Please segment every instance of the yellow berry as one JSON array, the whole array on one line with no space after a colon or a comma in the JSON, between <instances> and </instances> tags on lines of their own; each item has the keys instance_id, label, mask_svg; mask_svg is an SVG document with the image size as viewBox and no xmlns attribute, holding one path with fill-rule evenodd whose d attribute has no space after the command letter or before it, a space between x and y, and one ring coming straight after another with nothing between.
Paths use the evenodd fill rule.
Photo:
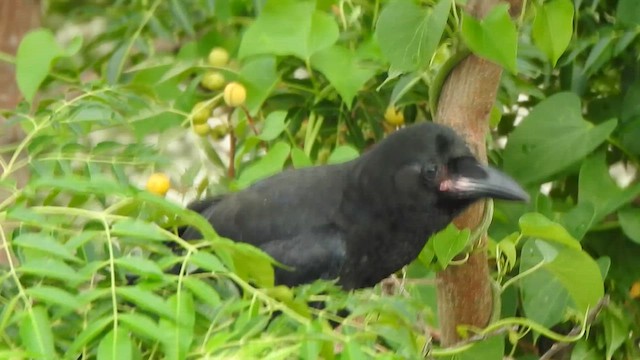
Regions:
<instances>
[{"instance_id":1,"label":"yellow berry","mask_svg":"<svg viewBox=\"0 0 640 360\"><path fill-rule=\"evenodd\" d=\"M245 87L241 84L237 82L232 82L227 84L224 90L223 98L225 102L228 106L235 107L242 105L246 99L246 91Z\"/></svg>"},{"instance_id":2,"label":"yellow berry","mask_svg":"<svg viewBox=\"0 0 640 360\"><path fill-rule=\"evenodd\" d=\"M640 281L637 281L632 284L632 285L629 292L629 297L633 299L637 299L640 298Z\"/></svg>"},{"instance_id":3,"label":"yellow berry","mask_svg":"<svg viewBox=\"0 0 640 360\"><path fill-rule=\"evenodd\" d=\"M214 47L211 51L208 56L208 61L211 66L221 67L227 64L229 60L229 55L227 51L223 48L219 47Z\"/></svg>"},{"instance_id":4,"label":"yellow berry","mask_svg":"<svg viewBox=\"0 0 640 360\"><path fill-rule=\"evenodd\" d=\"M386 110L384 116L386 122L391 125L398 126L403 125L405 121L404 116L402 110L398 110L393 106L389 106Z\"/></svg>"},{"instance_id":5,"label":"yellow berry","mask_svg":"<svg viewBox=\"0 0 640 360\"><path fill-rule=\"evenodd\" d=\"M162 173L153 173L148 179L146 185L146 189L150 192L162 196L166 194L170 187L170 180L168 176Z\"/></svg>"},{"instance_id":6,"label":"yellow berry","mask_svg":"<svg viewBox=\"0 0 640 360\"><path fill-rule=\"evenodd\" d=\"M194 124L193 127L192 126L194 132L198 135L203 137L209 134L210 130L209 124L207 123L203 123L201 124Z\"/></svg>"},{"instance_id":7,"label":"yellow berry","mask_svg":"<svg viewBox=\"0 0 640 360\"><path fill-rule=\"evenodd\" d=\"M207 122L211 114L212 108L206 101L202 101L195 104L192 109L192 120L194 124L201 124Z\"/></svg>"},{"instance_id":8,"label":"yellow berry","mask_svg":"<svg viewBox=\"0 0 640 360\"><path fill-rule=\"evenodd\" d=\"M207 89L212 90L217 90L223 87L225 82L225 79L223 74L217 71L208 71L204 76L201 81L201 85Z\"/></svg>"}]
</instances>

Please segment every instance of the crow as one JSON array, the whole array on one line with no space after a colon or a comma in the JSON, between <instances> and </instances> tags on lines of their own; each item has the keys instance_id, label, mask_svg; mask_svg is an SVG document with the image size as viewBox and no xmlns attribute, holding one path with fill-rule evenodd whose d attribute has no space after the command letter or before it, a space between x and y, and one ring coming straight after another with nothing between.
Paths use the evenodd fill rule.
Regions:
<instances>
[{"instance_id":1,"label":"crow","mask_svg":"<svg viewBox=\"0 0 640 360\"><path fill-rule=\"evenodd\" d=\"M241 191L194 202L189 207L206 218L221 236L256 246L290 269L275 268L275 284L294 286L319 279L335 279L344 290L371 287L409 263L417 257L431 235L446 227L456 216L478 199L487 198L528 201L529 195L510 177L477 161L461 137L449 128L429 121L405 127L389 135L357 159L341 164L319 166L286 171L260 181ZM187 228L181 235L184 240L200 239L200 234L193 228Z\"/></svg>"}]
</instances>

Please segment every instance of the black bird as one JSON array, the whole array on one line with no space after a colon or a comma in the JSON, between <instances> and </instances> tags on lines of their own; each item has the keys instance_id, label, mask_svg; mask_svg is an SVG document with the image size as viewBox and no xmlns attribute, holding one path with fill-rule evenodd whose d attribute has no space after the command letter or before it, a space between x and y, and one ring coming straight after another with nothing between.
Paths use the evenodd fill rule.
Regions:
<instances>
[{"instance_id":1,"label":"black bird","mask_svg":"<svg viewBox=\"0 0 640 360\"><path fill-rule=\"evenodd\" d=\"M415 259L431 235L444 228L453 218L478 199L487 197L511 200L528 200L528 194L508 176L477 161L463 141L452 129L432 123L419 123L394 132L357 159L343 164L322 166L286 171L261 181L242 191L195 202L189 207L206 218L221 236L257 246L277 260L293 269L276 269L276 283L292 286L320 279L336 279L345 290L373 286ZM196 229L189 228L181 235L185 240L201 238Z\"/></svg>"}]
</instances>

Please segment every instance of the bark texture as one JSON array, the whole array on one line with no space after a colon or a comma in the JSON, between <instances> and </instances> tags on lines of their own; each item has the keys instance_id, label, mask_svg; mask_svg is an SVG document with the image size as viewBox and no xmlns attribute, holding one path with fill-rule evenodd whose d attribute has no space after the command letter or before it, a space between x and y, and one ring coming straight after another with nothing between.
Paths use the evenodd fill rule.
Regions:
<instances>
[{"instance_id":1,"label":"bark texture","mask_svg":"<svg viewBox=\"0 0 640 360\"><path fill-rule=\"evenodd\" d=\"M464 138L472 151L481 161L486 162L486 146L485 141L488 128L488 118L496 97L502 71L501 67L489 61L470 55L453 69L442 88L437 109L436 122L448 125ZM438 311L440 321L442 346L451 346L460 340L457 330L458 325L486 326L492 314L493 300L486 250L472 252L467 262L459 266L451 266L437 274ZM478 202L453 221L458 228L476 228L483 217L484 202ZM469 0L466 11L478 18L482 18L501 0ZM511 16L519 15L522 0L509 0ZM486 233L480 239L480 249L486 244Z\"/></svg>"},{"instance_id":2,"label":"bark texture","mask_svg":"<svg viewBox=\"0 0 640 360\"><path fill-rule=\"evenodd\" d=\"M25 33L40 25L40 2L36 0L0 0L0 52L15 56L18 45ZM15 67L11 64L0 62L0 83L2 87L0 94L0 109L13 109L21 99L21 95L18 89L15 79ZM0 147L18 142L22 139L24 135L17 126L7 128L2 126L5 120L0 115ZM25 184L28 177L27 169L22 169L11 175L17 182L19 187ZM7 262L6 253L3 249L4 244L0 236L0 264ZM9 194L0 190L0 202L4 201ZM4 161L8 161L12 154L2 154ZM6 235L8 235L10 228L2 224ZM0 167L0 175L3 171Z\"/></svg>"}]
</instances>

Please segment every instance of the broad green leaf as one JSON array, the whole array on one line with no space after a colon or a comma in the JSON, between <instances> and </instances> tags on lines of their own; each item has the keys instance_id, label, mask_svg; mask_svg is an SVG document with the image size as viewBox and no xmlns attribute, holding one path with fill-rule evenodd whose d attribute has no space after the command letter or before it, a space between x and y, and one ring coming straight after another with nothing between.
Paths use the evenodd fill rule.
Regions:
<instances>
[{"instance_id":1,"label":"broad green leaf","mask_svg":"<svg viewBox=\"0 0 640 360\"><path fill-rule=\"evenodd\" d=\"M359 155L358 150L351 146L347 145L342 145L335 148L332 152L327 160L327 164L337 164L342 163L356 159Z\"/></svg>"},{"instance_id":2,"label":"broad green leaf","mask_svg":"<svg viewBox=\"0 0 640 360\"><path fill-rule=\"evenodd\" d=\"M458 230L455 225L449 224L445 229L432 236L428 241L433 243L433 248L439 264L444 268L446 268L454 257L460 253L468 244L470 240L470 229Z\"/></svg>"},{"instance_id":3,"label":"broad green leaf","mask_svg":"<svg viewBox=\"0 0 640 360\"><path fill-rule=\"evenodd\" d=\"M244 188L259 180L270 176L282 171L285 163L290 153L291 146L285 142L279 142L272 146L266 155L246 168L240 175L238 179L238 185L240 188Z\"/></svg>"},{"instance_id":4,"label":"broad green leaf","mask_svg":"<svg viewBox=\"0 0 640 360\"><path fill-rule=\"evenodd\" d=\"M350 110L354 98L366 83L370 79L375 75L376 71L370 66L364 66L360 63L356 53L340 45L335 45L318 52L311 57L311 65L323 74L340 95L343 101Z\"/></svg>"},{"instance_id":5,"label":"broad green leaf","mask_svg":"<svg viewBox=\"0 0 640 360\"><path fill-rule=\"evenodd\" d=\"M595 346L595 344L592 346L590 341L586 339L582 339L577 342L575 346L571 352L571 356L570 360L601 360L602 358L601 354Z\"/></svg>"},{"instance_id":6,"label":"broad green leaf","mask_svg":"<svg viewBox=\"0 0 640 360\"><path fill-rule=\"evenodd\" d=\"M22 344L28 352L29 358L36 359L56 359L57 357L54 345L54 337L52 329L52 325L45 307L40 306L36 306L24 312L21 319L19 331Z\"/></svg>"},{"instance_id":7,"label":"broad green leaf","mask_svg":"<svg viewBox=\"0 0 640 360\"><path fill-rule=\"evenodd\" d=\"M98 346L97 353L97 360L126 360L133 359L133 355L132 348L133 344L129 335L124 329L118 328L109 332L103 337Z\"/></svg>"},{"instance_id":8,"label":"broad green leaf","mask_svg":"<svg viewBox=\"0 0 640 360\"><path fill-rule=\"evenodd\" d=\"M291 149L291 157L294 168L298 169L306 167L312 166L313 164L312 160L308 157L302 149L295 147Z\"/></svg>"},{"instance_id":9,"label":"broad green leaf","mask_svg":"<svg viewBox=\"0 0 640 360\"><path fill-rule=\"evenodd\" d=\"M389 60L391 69L402 72L407 72L422 69L429 65L442 36L452 4L452 0L440 0L430 15L426 10L419 7L412 0L397 0L391 2L383 9L377 22L375 34L383 55Z\"/></svg>"},{"instance_id":10,"label":"broad green leaf","mask_svg":"<svg viewBox=\"0 0 640 360\"><path fill-rule=\"evenodd\" d=\"M517 31L514 23L509 14L507 4L502 4L494 7L484 19L478 20L464 12L461 33L463 39L472 52L479 56L492 61L502 66L514 74L517 73L516 61L517 47Z\"/></svg>"},{"instance_id":11,"label":"broad green leaf","mask_svg":"<svg viewBox=\"0 0 640 360\"><path fill-rule=\"evenodd\" d=\"M82 43L82 37L76 37L67 50L61 48L56 41L52 31L45 29L36 29L25 35L18 48L16 58L16 81L21 92L27 101L31 102L41 84L46 78L56 58L72 56L79 50Z\"/></svg>"},{"instance_id":12,"label":"broad green leaf","mask_svg":"<svg viewBox=\"0 0 640 360\"><path fill-rule=\"evenodd\" d=\"M79 310L83 305L81 301L74 295L60 288L49 286L42 285L35 287L26 289L25 292L30 296L40 301L53 305L57 305L73 310Z\"/></svg>"},{"instance_id":13,"label":"broad green leaf","mask_svg":"<svg viewBox=\"0 0 640 360\"><path fill-rule=\"evenodd\" d=\"M623 231L630 239L636 243L640 244L640 208L628 208L618 211L618 218Z\"/></svg>"},{"instance_id":14,"label":"broad green leaf","mask_svg":"<svg viewBox=\"0 0 640 360\"><path fill-rule=\"evenodd\" d=\"M479 342L475 343L472 347L457 355L451 360L477 360L481 359L488 360L493 359L498 360L504 357L505 341L504 336L493 336Z\"/></svg>"},{"instance_id":15,"label":"broad green leaf","mask_svg":"<svg viewBox=\"0 0 640 360\"><path fill-rule=\"evenodd\" d=\"M257 286L265 288L274 286L274 272L271 259L265 253L251 245L241 243L233 244L232 256L236 273L246 281L254 282Z\"/></svg>"},{"instance_id":16,"label":"broad green leaf","mask_svg":"<svg viewBox=\"0 0 640 360\"><path fill-rule=\"evenodd\" d=\"M611 306L607 307L602 316L602 321L604 325L604 329L606 345L606 360L611 360L617 349L624 343L628 336L630 329L625 313L615 305Z\"/></svg>"},{"instance_id":17,"label":"broad green leaf","mask_svg":"<svg viewBox=\"0 0 640 360\"><path fill-rule=\"evenodd\" d=\"M537 213L527 213L520 218L519 223L522 235L526 236L539 238L554 241L566 246L576 249L581 249L580 243L572 236L568 233L566 229L559 224L548 219L544 215Z\"/></svg>"},{"instance_id":18,"label":"broad green leaf","mask_svg":"<svg viewBox=\"0 0 640 360\"><path fill-rule=\"evenodd\" d=\"M604 294L603 280L597 263L584 251L550 243L540 240L532 239L526 242L522 251L520 273L544 261L544 265L539 269L521 280L521 289L524 310L527 317L548 327L552 326L561 320L567 306L573 306L582 313L586 313L587 309L594 306ZM545 260L545 252L552 248L555 256Z\"/></svg>"},{"instance_id":19,"label":"broad green leaf","mask_svg":"<svg viewBox=\"0 0 640 360\"><path fill-rule=\"evenodd\" d=\"M138 313L124 313L118 315L119 321L135 335L150 339L154 341L161 342L166 340L166 334L162 332L157 323L148 316Z\"/></svg>"},{"instance_id":20,"label":"broad green leaf","mask_svg":"<svg viewBox=\"0 0 640 360\"><path fill-rule=\"evenodd\" d=\"M630 27L635 27L640 25L640 3L636 0L619 0L617 4L617 20L623 25Z\"/></svg>"},{"instance_id":21,"label":"broad green leaf","mask_svg":"<svg viewBox=\"0 0 640 360\"><path fill-rule=\"evenodd\" d=\"M595 213L594 222L596 223L609 214L628 203L640 194L640 183L635 183L624 189L619 188L609 174L606 162L604 151L600 151L586 159L583 163L579 173L578 203L590 203L595 208Z\"/></svg>"},{"instance_id":22,"label":"broad green leaf","mask_svg":"<svg viewBox=\"0 0 640 360\"><path fill-rule=\"evenodd\" d=\"M285 123L287 112L285 111L274 111L269 114L264 121L264 125L258 137L262 140L266 141L270 141L275 139L284 131L286 127Z\"/></svg>"},{"instance_id":23,"label":"broad green leaf","mask_svg":"<svg viewBox=\"0 0 640 360\"><path fill-rule=\"evenodd\" d=\"M168 240L166 235L160 230L156 224L150 223L137 219L125 219L115 223L111 230L114 235L140 238L157 241L164 241Z\"/></svg>"},{"instance_id":24,"label":"broad green leaf","mask_svg":"<svg viewBox=\"0 0 640 360\"><path fill-rule=\"evenodd\" d=\"M247 93L246 105L252 115L257 114L266 98L269 96L279 81L279 76L276 70L276 60L274 56L260 56L251 59L244 64L239 74L239 78L244 86L246 87Z\"/></svg>"},{"instance_id":25,"label":"broad green leaf","mask_svg":"<svg viewBox=\"0 0 640 360\"><path fill-rule=\"evenodd\" d=\"M339 31L338 26L333 18L327 14L316 10L315 1L297 0L267 1L255 22L249 26L242 39L238 55L241 60L252 55L266 54L273 55L292 55L307 61L315 52L332 45L338 40Z\"/></svg>"},{"instance_id":26,"label":"broad green leaf","mask_svg":"<svg viewBox=\"0 0 640 360\"><path fill-rule=\"evenodd\" d=\"M568 0L553 0L543 4L537 10L536 16L533 23L532 34L534 42L545 54L554 66L569 44L573 33L573 14L574 14L572 1Z\"/></svg>"},{"instance_id":27,"label":"broad green leaf","mask_svg":"<svg viewBox=\"0 0 640 360\"><path fill-rule=\"evenodd\" d=\"M13 244L26 249L31 249L40 251L54 257L77 262L79 261L68 248L56 241L56 240L53 236L43 233L24 233L15 238L12 242Z\"/></svg>"},{"instance_id":28,"label":"broad green leaf","mask_svg":"<svg viewBox=\"0 0 640 360\"><path fill-rule=\"evenodd\" d=\"M220 295L213 289L212 285L205 282L204 281L192 276L183 278L183 282L184 286L202 301L214 307L219 306L221 302Z\"/></svg>"},{"instance_id":29,"label":"broad green leaf","mask_svg":"<svg viewBox=\"0 0 640 360\"><path fill-rule=\"evenodd\" d=\"M559 222L567 231L579 241L583 239L583 238L590 228L595 218L595 209L591 203L580 203L567 212L561 215Z\"/></svg>"},{"instance_id":30,"label":"broad green leaf","mask_svg":"<svg viewBox=\"0 0 640 360\"><path fill-rule=\"evenodd\" d=\"M163 298L149 291L133 286L121 287L116 289L116 294L123 297L127 300L133 303L141 309L175 320L175 313Z\"/></svg>"},{"instance_id":31,"label":"broad green leaf","mask_svg":"<svg viewBox=\"0 0 640 360\"><path fill-rule=\"evenodd\" d=\"M572 93L565 92L556 94L546 99L534 107L530 114L516 128L510 136L504 152L504 169L523 185L537 184L562 171L579 161L605 141L616 126L616 120L610 120L596 126L586 121L582 117L580 98Z\"/></svg>"},{"instance_id":32,"label":"broad green leaf","mask_svg":"<svg viewBox=\"0 0 640 360\"><path fill-rule=\"evenodd\" d=\"M75 286L84 281L85 277L78 273L77 270L63 262L55 259L38 259L21 264L17 269L18 272L53 279L64 281L70 285Z\"/></svg>"},{"instance_id":33,"label":"broad green leaf","mask_svg":"<svg viewBox=\"0 0 640 360\"><path fill-rule=\"evenodd\" d=\"M137 256L125 256L127 257L122 257L115 260L116 265L134 273L142 276L154 278L161 278L164 274L161 268L154 262L148 259Z\"/></svg>"}]
</instances>

